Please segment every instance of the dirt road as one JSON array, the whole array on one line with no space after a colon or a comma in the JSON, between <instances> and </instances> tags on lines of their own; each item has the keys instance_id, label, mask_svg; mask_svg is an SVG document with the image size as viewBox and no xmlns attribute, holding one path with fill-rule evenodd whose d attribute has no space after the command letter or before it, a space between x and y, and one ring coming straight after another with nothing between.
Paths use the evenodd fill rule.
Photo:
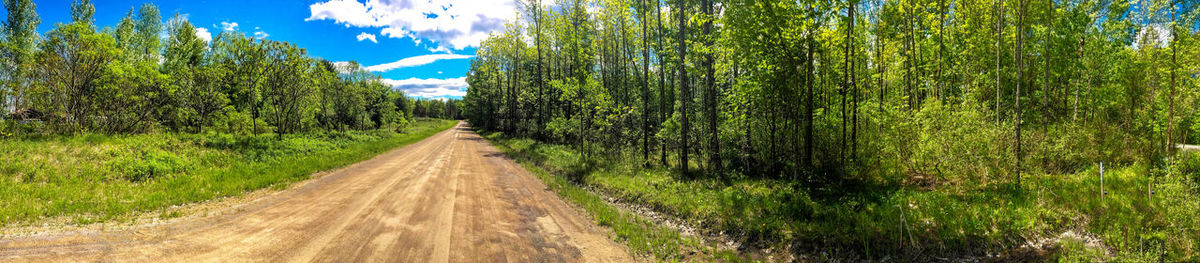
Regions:
<instances>
[{"instance_id":1,"label":"dirt road","mask_svg":"<svg viewBox=\"0 0 1200 263\"><path fill-rule=\"evenodd\" d=\"M112 232L96 231L0 239L0 261L80 261L295 262L300 261L343 262L625 262L633 260L622 246L610 240L604 230L564 202L538 179L504 156L467 127L464 122L455 127L414 144L347 167L289 190L257 200L220 215L179 220L167 224L137 227L130 230Z\"/></svg>"}]
</instances>

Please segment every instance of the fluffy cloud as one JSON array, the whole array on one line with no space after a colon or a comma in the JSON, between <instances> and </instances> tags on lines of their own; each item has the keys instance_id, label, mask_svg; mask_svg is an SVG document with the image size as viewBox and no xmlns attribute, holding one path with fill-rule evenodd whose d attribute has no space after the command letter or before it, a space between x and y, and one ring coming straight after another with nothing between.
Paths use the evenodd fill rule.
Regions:
<instances>
[{"instance_id":1,"label":"fluffy cloud","mask_svg":"<svg viewBox=\"0 0 1200 263\"><path fill-rule=\"evenodd\" d=\"M364 32L356 36L357 40L360 41L369 40L374 43L378 43L378 42L375 35Z\"/></svg>"},{"instance_id":2,"label":"fluffy cloud","mask_svg":"<svg viewBox=\"0 0 1200 263\"><path fill-rule=\"evenodd\" d=\"M404 0L368 0L364 3L354 0L330 0L310 5L311 16L305 21L331 20L349 27L359 27L382 28L381 32L383 36L395 38L412 38L415 42L424 39L434 42L438 47L432 49L443 50L450 48L460 50L469 47L475 47L493 31L503 29L505 21L514 17L517 11L515 0L428 0L424 1Z\"/></svg>"},{"instance_id":3,"label":"fluffy cloud","mask_svg":"<svg viewBox=\"0 0 1200 263\"><path fill-rule=\"evenodd\" d=\"M424 55L406 58L402 59L398 61L389 63L365 67L366 70L374 72L386 72L394 69L412 67L430 64L440 60L463 59L468 59L474 57L469 55L445 54L431 54L429 55Z\"/></svg>"},{"instance_id":4,"label":"fluffy cloud","mask_svg":"<svg viewBox=\"0 0 1200 263\"><path fill-rule=\"evenodd\" d=\"M442 79L426 79L412 78L401 80L384 79L383 82L398 90L402 90L407 95L412 97L431 98L458 97L465 96L467 87L466 77L458 77L460 78Z\"/></svg>"},{"instance_id":5,"label":"fluffy cloud","mask_svg":"<svg viewBox=\"0 0 1200 263\"><path fill-rule=\"evenodd\" d=\"M209 32L207 28L199 27L198 26L195 33L198 38L202 39L207 42L211 42L212 38L212 36L211 32Z\"/></svg>"},{"instance_id":6,"label":"fluffy cloud","mask_svg":"<svg viewBox=\"0 0 1200 263\"><path fill-rule=\"evenodd\" d=\"M225 31L237 31L239 26L237 22L233 22L223 21L225 22L221 22L219 27Z\"/></svg>"},{"instance_id":7,"label":"fluffy cloud","mask_svg":"<svg viewBox=\"0 0 1200 263\"><path fill-rule=\"evenodd\" d=\"M269 34L261 30L259 31L254 32L254 37L260 39L264 39L268 37L269 35Z\"/></svg>"}]
</instances>

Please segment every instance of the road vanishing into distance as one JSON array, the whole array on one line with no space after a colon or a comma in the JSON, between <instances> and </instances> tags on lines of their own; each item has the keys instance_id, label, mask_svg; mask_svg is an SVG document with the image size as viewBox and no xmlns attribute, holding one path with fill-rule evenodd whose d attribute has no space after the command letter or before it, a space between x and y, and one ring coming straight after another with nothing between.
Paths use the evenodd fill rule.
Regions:
<instances>
[{"instance_id":1,"label":"road vanishing into distance","mask_svg":"<svg viewBox=\"0 0 1200 263\"><path fill-rule=\"evenodd\" d=\"M180 219L164 224L138 226L118 231L80 231L0 239L0 261L76 261L297 262L633 262L625 247L612 241L603 229L562 200L538 179L508 158L461 122L454 127L421 141L346 167L287 190L251 201L230 212L209 216Z\"/></svg>"}]
</instances>

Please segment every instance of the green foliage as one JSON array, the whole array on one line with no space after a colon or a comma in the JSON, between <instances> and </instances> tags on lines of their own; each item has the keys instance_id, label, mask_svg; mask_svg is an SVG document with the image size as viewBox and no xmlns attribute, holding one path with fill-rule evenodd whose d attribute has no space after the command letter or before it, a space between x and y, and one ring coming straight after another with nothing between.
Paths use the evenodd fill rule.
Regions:
<instances>
[{"instance_id":1,"label":"green foliage","mask_svg":"<svg viewBox=\"0 0 1200 263\"><path fill-rule=\"evenodd\" d=\"M1190 260L1200 256L1194 234L1200 209L1196 185L1200 159L1192 155L1172 166L1170 175L1138 165L1106 170L1105 186L1109 194L1100 202L1098 169L1094 168L1071 174L1038 174L1030 176L1024 190L1016 190L1008 184L951 184L928 190L912 187L891 187L884 185L857 185L832 189L810 188L796 181L739 177L727 182L713 178L683 178L664 169L642 167L627 157L597 160L585 158L571 147L541 143L528 139L515 139L493 134L487 137L527 164L530 170L546 170L545 181L575 182L623 202L644 206L714 232L723 232L748 242L775 246L785 244L822 244L804 250L837 247L857 258L866 255L870 258L949 255L982 249L981 253L1007 253L1030 240L1047 238L1063 247L1060 260L1099 260L1136 261L1153 259ZM1099 237L1103 247L1083 243L1079 238ZM1154 190L1153 199L1147 196L1147 181Z\"/></svg>"},{"instance_id":2,"label":"green foliage","mask_svg":"<svg viewBox=\"0 0 1200 263\"><path fill-rule=\"evenodd\" d=\"M57 24L42 40L31 30L39 21L29 1L5 1L9 11L0 57L6 84L0 92L0 104L29 113L20 121L46 123L44 129L11 131L58 134L98 132L112 134L126 134L159 131L203 133L206 128L241 134L275 133L279 135L326 130L401 128L413 117L458 118L457 102L415 102L354 62L341 65L309 57L305 50L290 43L254 38L235 31L224 31L209 43L195 35L197 30L184 16L176 15L165 23L157 7L149 3L130 9L114 28L105 28L98 33L93 23L94 7L89 1L75 1L71 7L74 21L69 24Z\"/></svg>"},{"instance_id":3,"label":"green foliage","mask_svg":"<svg viewBox=\"0 0 1200 263\"><path fill-rule=\"evenodd\" d=\"M47 33L47 38L43 44L37 58L39 74L44 77L36 91L35 105L42 110L59 114L48 114L46 120L54 124L57 131L78 131L95 128L94 109L99 106L92 97L102 95L124 97L116 94L98 94L103 87L97 80L104 76L111 70L121 70L127 66L122 63L111 64L118 56L120 52L111 36L95 32L90 24L73 23L58 27Z\"/></svg>"},{"instance_id":4,"label":"green foliage","mask_svg":"<svg viewBox=\"0 0 1200 263\"><path fill-rule=\"evenodd\" d=\"M195 35L197 30L184 16L176 15L164 24L159 8L150 2L131 9L115 26L98 31L94 21L95 7L90 0L75 0L71 5L72 23L56 25L41 38L35 30L39 21L34 4L26 0L5 0L4 5L9 14L0 37L0 76L4 76L0 99L0 153L0 209L0 225L32 223L48 217L69 216L84 222L126 217L131 214L225 196L299 180L313 172L347 164L450 127L451 121L413 120L413 101L355 63L342 67L308 56L303 49L289 43L249 37L234 31L224 31L209 43ZM421 115L453 118L458 114L455 103L442 103L440 108ZM10 107L18 113L9 117Z\"/></svg>"},{"instance_id":5,"label":"green foliage","mask_svg":"<svg viewBox=\"0 0 1200 263\"><path fill-rule=\"evenodd\" d=\"M0 109L9 106L17 109L24 108L27 98L31 83L29 79L32 72L34 56L39 38L37 28L41 21L36 11L36 4L29 0L3 0L4 8L7 12L7 16L0 31L0 68L7 73L7 77L2 88L0 88Z\"/></svg>"},{"instance_id":6,"label":"green foliage","mask_svg":"<svg viewBox=\"0 0 1200 263\"><path fill-rule=\"evenodd\" d=\"M1162 173L1182 157L1174 144L1197 144L1197 82L1200 7L1176 1L937 1L931 0L863 1L650 1L606 0L602 1L563 1L548 8L532 7L481 43L469 68L463 114L477 128L512 136L502 140L539 166L574 183L693 222L708 229L741 235L776 248L812 245L803 249L842 248L871 257L1009 252L1029 241L1068 231L1099 236L1104 260L1195 260L1194 235L1183 216L1193 212L1198 193L1180 179ZM1116 168L1113 185L1122 188L1104 205L1078 194L1098 185L1092 173L1100 162ZM1088 260L1096 242L1089 240L1066 251L1063 258ZM1136 198L1135 184L1171 192L1160 199ZM1118 226L1122 242L1137 242L1138 247L1115 245Z\"/></svg>"},{"instance_id":7,"label":"green foliage","mask_svg":"<svg viewBox=\"0 0 1200 263\"><path fill-rule=\"evenodd\" d=\"M80 223L125 219L141 213L163 210L169 207L230 196L236 196L267 187L284 187L290 183L305 179L313 172L331 169L364 160L385 151L417 141L454 126L455 122L444 120L419 121L403 133L383 130L290 134L281 139L217 133L199 134L165 133L126 135L83 134L68 136L23 136L7 139L0 147L0 191L8 194L0 196L0 227L33 224L52 217L69 217Z\"/></svg>"}]
</instances>

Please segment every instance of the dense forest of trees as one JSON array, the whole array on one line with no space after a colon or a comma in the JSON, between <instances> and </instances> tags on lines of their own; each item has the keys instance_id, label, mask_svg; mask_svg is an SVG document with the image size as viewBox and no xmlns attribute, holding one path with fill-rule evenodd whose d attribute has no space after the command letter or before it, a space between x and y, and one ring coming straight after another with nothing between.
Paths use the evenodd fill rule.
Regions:
<instances>
[{"instance_id":1,"label":"dense forest of trees","mask_svg":"<svg viewBox=\"0 0 1200 263\"><path fill-rule=\"evenodd\" d=\"M969 180L1020 182L1022 172L1069 172L1100 162L1161 164L1177 144L1200 142L1200 86L1200 24L1196 1L1168 0L848 0L844 1L680 0L565 0L555 3L523 1L520 16L481 44L467 77L470 88L464 100L464 115L475 127L575 146L586 154L637 156L643 163L717 175L739 175L831 181L878 178L871 175L969 175Z\"/></svg>"},{"instance_id":2,"label":"dense forest of trees","mask_svg":"<svg viewBox=\"0 0 1200 263\"><path fill-rule=\"evenodd\" d=\"M0 134L29 133L70 134L80 132L133 133L160 130L187 132L213 131L245 134L276 133L281 134L320 130L369 129L403 127L413 117L455 118L458 114L456 102L417 100L409 98L354 62L338 63L311 57L301 48L285 42L254 38L235 31L223 31L209 42L198 37L194 26L178 14L164 22L156 6L148 3L133 9L115 26L98 29L93 23L94 5L87 0L76 0L71 6L72 22L57 25L43 36L35 30L41 21L31 0L3 0L8 15L2 27L0 106L7 111Z\"/></svg>"}]
</instances>

